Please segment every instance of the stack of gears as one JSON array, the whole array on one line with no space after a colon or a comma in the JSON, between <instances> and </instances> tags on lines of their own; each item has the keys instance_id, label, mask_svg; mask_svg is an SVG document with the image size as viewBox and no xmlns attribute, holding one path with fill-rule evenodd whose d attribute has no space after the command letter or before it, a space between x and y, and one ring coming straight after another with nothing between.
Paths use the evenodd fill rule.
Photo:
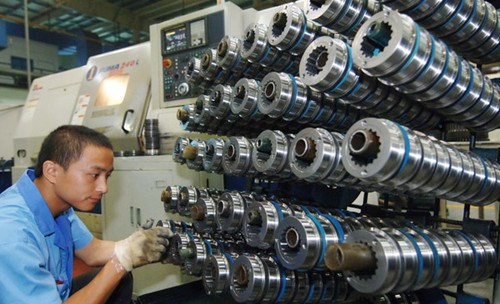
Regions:
<instances>
[{"instance_id":1,"label":"stack of gears","mask_svg":"<svg viewBox=\"0 0 500 304\"><path fill-rule=\"evenodd\" d=\"M196 276L202 276L206 293L212 295L230 295L239 303L256 302L296 301L302 303L312 298L316 302L353 302L369 295L385 295L389 297L416 290L460 284L485 280L494 274L497 256L494 245L484 235L457 230L424 229L406 221L365 217L346 211L290 201L282 198L261 196L255 194L235 191L222 192L215 190L191 187L168 186L162 194L165 211L192 217L192 223L180 223L173 221L160 221L157 225L167 227L175 231L171 247L165 259L184 268L187 273Z\"/></svg>"},{"instance_id":2,"label":"stack of gears","mask_svg":"<svg viewBox=\"0 0 500 304\"><path fill-rule=\"evenodd\" d=\"M430 135L445 129L448 122L464 127L472 133L493 131L500 126L500 91L476 65L499 61L500 22L496 10L484 0L443 1L349 0L304 1L304 10L294 4L286 5L273 16L269 24L251 24L241 38L225 36L215 49L209 49L199 58L192 57L185 71L189 84L206 89L193 104L182 107L177 114L182 130L228 136L206 140L178 137L172 158L194 170L285 183L320 183L333 187L345 187L413 198L429 197L482 206L500 199L500 165L472 152L465 152ZM487 280L497 267L497 254L490 236L467 230L428 228L406 220L370 218L324 205L298 203L292 200L240 192L172 186L161 193L165 211L191 217L192 224L163 221L157 223L177 231L167 259L184 268L190 274L202 277L208 295L230 295L238 303L312 303L370 301L378 303L419 303L418 290Z\"/></svg>"},{"instance_id":3,"label":"stack of gears","mask_svg":"<svg viewBox=\"0 0 500 304\"><path fill-rule=\"evenodd\" d=\"M269 180L319 182L329 185L354 188L360 190L402 194L412 196L431 196L474 205L486 205L500 199L500 165L470 152L463 152L449 144L385 119L366 118L359 121L350 128L345 135L319 128L306 128L295 134L286 135L279 131L263 130L256 139L231 136L225 140L212 138L206 142L182 137L177 139L173 155L176 162L186 163L189 168L200 171L219 172L229 175L258 177ZM206 158L209 141L212 153Z\"/></svg>"}]
</instances>

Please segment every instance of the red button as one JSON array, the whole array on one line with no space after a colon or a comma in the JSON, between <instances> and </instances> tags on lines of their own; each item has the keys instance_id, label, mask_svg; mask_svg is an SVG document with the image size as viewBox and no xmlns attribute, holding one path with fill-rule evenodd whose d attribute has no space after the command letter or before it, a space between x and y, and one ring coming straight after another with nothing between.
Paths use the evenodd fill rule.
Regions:
<instances>
[{"instance_id":1,"label":"red button","mask_svg":"<svg viewBox=\"0 0 500 304\"><path fill-rule=\"evenodd\" d=\"M172 60L167 58L163 59L163 63L162 61L164 67L166 68L170 68L172 65Z\"/></svg>"}]
</instances>

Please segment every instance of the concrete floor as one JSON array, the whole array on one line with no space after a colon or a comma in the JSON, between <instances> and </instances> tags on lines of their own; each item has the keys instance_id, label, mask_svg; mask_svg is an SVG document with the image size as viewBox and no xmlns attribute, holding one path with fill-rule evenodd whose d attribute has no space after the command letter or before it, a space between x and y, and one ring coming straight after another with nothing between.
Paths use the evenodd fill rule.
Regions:
<instances>
[{"instance_id":1,"label":"concrete floor","mask_svg":"<svg viewBox=\"0 0 500 304\"><path fill-rule=\"evenodd\" d=\"M500 304L493 301L493 293L494 279L490 279L480 282L472 283L464 285L464 292L468 293L472 295L487 299L493 304ZM449 296L445 296L446 300L450 303L456 303L456 298ZM446 288L442 288L452 292L456 292L456 286L451 286Z\"/></svg>"}]
</instances>

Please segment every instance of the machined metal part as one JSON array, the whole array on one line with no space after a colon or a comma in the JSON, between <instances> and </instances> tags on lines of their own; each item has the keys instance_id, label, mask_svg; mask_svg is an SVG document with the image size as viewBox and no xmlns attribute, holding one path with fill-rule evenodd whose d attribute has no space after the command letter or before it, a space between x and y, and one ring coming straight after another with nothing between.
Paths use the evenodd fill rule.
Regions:
<instances>
[{"instance_id":1,"label":"machined metal part","mask_svg":"<svg viewBox=\"0 0 500 304\"><path fill-rule=\"evenodd\" d=\"M473 155L461 151L446 143L418 132L414 132L405 127L385 119L366 118L358 122L349 129L342 145L343 163L347 171L352 175L366 182L375 183L411 193L427 193L438 197L476 205L482 205L491 203L500 197L500 186L497 174L498 165ZM457 188L464 186L467 190Z\"/></svg>"},{"instance_id":2,"label":"machined metal part","mask_svg":"<svg viewBox=\"0 0 500 304\"><path fill-rule=\"evenodd\" d=\"M179 198L177 206L177 210L179 214L187 216L190 216L190 212L191 208L197 201L200 196L200 189L197 188L192 186L182 186L179 190Z\"/></svg>"},{"instance_id":3,"label":"machined metal part","mask_svg":"<svg viewBox=\"0 0 500 304\"><path fill-rule=\"evenodd\" d=\"M243 218L242 229L243 235L248 245L262 249L268 249L274 246L275 231L280 221L285 217L291 215L291 210L287 210L276 203L266 200L261 201L255 201L250 203L245 210L245 213Z\"/></svg>"},{"instance_id":4,"label":"machined metal part","mask_svg":"<svg viewBox=\"0 0 500 304\"><path fill-rule=\"evenodd\" d=\"M274 118L282 117L285 120L290 121L298 118L305 109L308 102L306 92L305 86L298 85L299 80L289 74L284 73L270 72L261 80L261 88L258 103L258 108L260 112Z\"/></svg>"},{"instance_id":5,"label":"machined metal part","mask_svg":"<svg viewBox=\"0 0 500 304\"><path fill-rule=\"evenodd\" d=\"M311 128L307 128L297 133L291 144L289 157L291 170L298 178L313 182L316 181L321 181L328 176L335 166L340 163L339 148L338 143L332 135L328 131L319 128L315 129Z\"/></svg>"},{"instance_id":6,"label":"machined metal part","mask_svg":"<svg viewBox=\"0 0 500 304\"><path fill-rule=\"evenodd\" d=\"M181 233L181 227L180 223L172 220L159 220L156 224L157 227L163 227L168 228L174 233Z\"/></svg>"},{"instance_id":7,"label":"machined metal part","mask_svg":"<svg viewBox=\"0 0 500 304\"><path fill-rule=\"evenodd\" d=\"M375 1L369 0L370 1L356 0L349 1L341 0L327 0L323 1L311 0L305 0L304 5L306 16L310 19L334 30L337 32L352 38L361 25L374 14L379 11L381 7Z\"/></svg>"},{"instance_id":8,"label":"machined metal part","mask_svg":"<svg viewBox=\"0 0 500 304\"><path fill-rule=\"evenodd\" d=\"M472 282L484 280L492 275L492 269L496 263L496 259L495 258L497 254L491 242L486 238L478 234L473 234L458 230L451 230L446 232L457 242L461 249L464 259L463 271L460 276L462 282Z\"/></svg>"},{"instance_id":9,"label":"machined metal part","mask_svg":"<svg viewBox=\"0 0 500 304\"><path fill-rule=\"evenodd\" d=\"M419 26L409 17L394 11L385 11L376 14L365 23L357 33L353 43L353 53L354 63L362 68L364 72L408 95L412 99L432 108L438 113L474 131L490 131L496 129L500 124L500 102L497 89L486 77L472 68L470 63L462 59L453 51L448 49L444 43ZM476 95L470 89L474 87L474 82L482 84L483 94ZM451 111L458 114L450 115Z\"/></svg>"},{"instance_id":10,"label":"machined metal part","mask_svg":"<svg viewBox=\"0 0 500 304\"><path fill-rule=\"evenodd\" d=\"M222 165L226 174L235 175L254 175L256 171L253 165L251 157L252 155L252 150L254 149L254 145L253 141L248 139L244 137L238 137L230 136L225 142L224 146L223 161Z\"/></svg>"},{"instance_id":11,"label":"machined metal part","mask_svg":"<svg viewBox=\"0 0 500 304\"><path fill-rule=\"evenodd\" d=\"M210 172L216 173L220 173L224 172L223 165L222 166L223 161L224 149L224 140L220 138L211 138L206 141L206 151L203 160L203 167L205 171Z\"/></svg>"},{"instance_id":12,"label":"machined metal part","mask_svg":"<svg viewBox=\"0 0 500 304\"><path fill-rule=\"evenodd\" d=\"M456 278L455 284L461 284L467 282L471 278L474 273L475 261L476 258L473 245L469 241L467 235L461 232L452 230L448 232L458 245L461 251L463 259L462 267L462 271L457 279Z\"/></svg>"},{"instance_id":13,"label":"machined metal part","mask_svg":"<svg viewBox=\"0 0 500 304\"><path fill-rule=\"evenodd\" d=\"M397 91L380 83L375 79L363 74L353 63L352 52L349 45L340 39L325 36L315 39L304 52L300 63L299 74L304 84L320 91L341 99L352 106L378 116L387 117L409 126L424 129L432 129L439 123L441 119L428 110L406 98L401 97Z\"/></svg>"},{"instance_id":14,"label":"machined metal part","mask_svg":"<svg viewBox=\"0 0 500 304\"><path fill-rule=\"evenodd\" d=\"M250 63L248 62L246 66L241 75L239 75L240 78L243 77L255 79L261 79L265 74L268 70L260 65L261 64L255 63Z\"/></svg>"},{"instance_id":15,"label":"machined metal part","mask_svg":"<svg viewBox=\"0 0 500 304\"><path fill-rule=\"evenodd\" d=\"M352 57L349 53L351 52L349 45L340 39L325 36L315 39L303 53L300 65L299 74L302 78L305 84L310 86L320 91L327 91L335 97L339 97L344 96L351 92L360 80L361 73L352 65Z\"/></svg>"},{"instance_id":16,"label":"machined metal part","mask_svg":"<svg viewBox=\"0 0 500 304\"><path fill-rule=\"evenodd\" d=\"M212 233L216 231L217 225L217 202L218 196L214 198L213 194L206 197L199 197L197 201L191 208L190 213L193 220L193 224L196 231L200 233Z\"/></svg>"},{"instance_id":17,"label":"machined metal part","mask_svg":"<svg viewBox=\"0 0 500 304\"><path fill-rule=\"evenodd\" d=\"M189 169L197 171L203 170L203 159L206 152L206 146L205 141L201 140L192 140L189 145L184 148L182 157L186 160L186 165Z\"/></svg>"},{"instance_id":18,"label":"machined metal part","mask_svg":"<svg viewBox=\"0 0 500 304\"><path fill-rule=\"evenodd\" d=\"M345 244L339 244L333 246L342 249L348 244L354 243L366 250L371 250L372 255L357 255L359 263L350 263L338 264L346 267L335 268L344 270L347 274L350 285L358 291L369 294L394 293L410 290L417 290L483 280L491 276L496 264L496 251L490 240L479 234L473 234L457 230L450 230L446 231L421 229L414 226L407 228L395 228L361 230L355 231L348 237ZM335 251L335 258L338 259L339 253ZM376 267L372 268L375 260Z\"/></svg>"},{"instance_id":19,"label":"machined metal part","mask_svg":"<svg viewBox=\"0 0 500 304\"><path fill-rule=\"evenodd\" d=\"M218 295L225 294L229 292L230 280L231 278L232 266L236 257L226 253L221 254L217 254L211 255L206 259L203 267L203 271L202 280L205 292L210 296L214 295Z\"/></svg>"},{"instance_id":20,"label":"machined metal part","mask_svg":"<svg viewBox=\"0 0 500 304\"><path fill-rule=\"evenodd\" d=\"M323 282L322 277L319 272L309 272L310 288L308 296L309 301L313 303L317 303L321 300L324 286Z\"/></svg>"},{"instance_id":21,"label":"machined metal part","mask_svg":"<svg viewBox=\"0 0 500 304\"><path fill-rule=\"evenodd\" d=\"M195 102L194 106L194 123L209 127L215 126L219 123L216 120L212 118L210 106L210 95L201 95L198 96Z\"/></svg>"},{"instance_id":22,"label":"machined metal part","mask_svg":"<svg viewBox=\"0 0 500 304\"><path fill-rule=\"evenodd\" d=\"M344 243L340 244L333 244L328 247L325 258L326 265L330 270L338 272L341 271L351 271L355 272L360 271L367 272L371 272L375 270L377 261L375 255L368 245L355 243Z\"/></svg>"},{"instance_id":23,"label":"machined metal part","mask_svg":"<svg viewBox=\"0 0 500 304\"><path fill-rule=\"evenodd\" d=\"M372 228L368 230L362 230L352 231L345 242L350 243L357 243L366 244L374 254L377 260L377 265L375 269L372 273L364 274L359 276L351 272L346 272L348 282L354 289L367 294L383 294L388 292L395 288L402 273L402 266L399 249L395 240L382 230L376 228Z\"/></svg>"},{"instance_id":24,"label":"machined metal part","mask_svg":"<svg viewBox=\"0 0 500 304\"><path fill-rule=\"evenodd\" d=\"M243 72L246 67L248 62L242 58L240 52L241 52L242 40L236 37L224 36L219 43L217 47L217 64L224 70L229 70L235 75L239 75Z\"/></svg>"},{"instance_id":25,"label":"machined metal part","mask_svg":"<svg viewBox=\"0 0 500 304\"><path fill-rule=\"evenodd\" d=\"M181 130L193 131L197 131L197 126L194 120L195 107L194 104L188 104L190 105L185 105L177 111L176 116L177 120L179 120Z\"/></svg>"},{"instance_id":26,"label":"machined metal part","mask_svg":"<svg viewBox=\"0 0 500 304\"><path fill-rule=\"evenodd\" d=\"M176 114L176 117L179 122L181 130L186 130L191 129L189 130L194 130L194 126L190 126L189 122L190 114L190 109L189 105L185 105L179 109L178 110ZM193 116L193 121L194 119L194 114ZM194 111L194 107L193 105L193 109Z\"/></svg>"},{"instance_id":27,"label":"machined metal part","mask_svg":"<svg viewBox=\"0 0 500 304\"><path fill-rule=\"evenodd\" d=\"M170 243L168 254L167 252L168 257L168 261L175 265L183 265L184 261L185 261L186 257L184 253L188 252L188 244L191 238L188 234L184 233L177 233L170 239L171 245Z\"/></svg>"},{"instance_id":28,"label":"machined metal part","mask_svg":"<svg viewBox=\"0 0 500 304\"><path fill-rule=\"evenodd\" d=\"M234 85L232 93L232 99L230 105L231 110L233 114L235 114L244 119L261 120L265 115L260 112L258 108L258 100L260 92L260 83L253 79L242 78Z\"/></svg>"},{"instance_id":29,"label":"machined metal part","mask_svg":"<svg viewBox=\"0 0 500 304\"><path fill-rule=\"evenodd\" d=\"M280 51L279 56L275 62L272 65L271 69L276 72L283 72L295 75L297 74L299 66L299 62L300 58L294 56L287 52L281 52Z\"/></svg>"},{"instance_id":30,"label":"machined metal part","mask_svg":"<svg viewBox=\"0 0 500 304\"><path fill-rule=\"evenodd\" d=\"M185 77L187 82L192 85L195 86L204 86L202 87L208 86L201 73L201 62L200 58L192 57L189 61L184 71Z\"/></svg>"},{"instance_id":31,"label":"machined metal part","mask_svg":"<svg viewBox=\"0 0 500 304\"><path fill-rule=\"evenodd\" d=\"M333 273L327 271L320 273L321 277L321 280L323 284L323 288L321 297L319 301L321 301L318 303L331 303L337 300L343 301L341 300L342 296L340 294L341 288L338 288L337 284L336 277Z\"/></svg>"},{"instance_id":32,"label":"machined metal part","mask_svg":"<svg viewBox=\"0 0 500 304\"><path fill-rule=\"evenodd\" d=\"M201 276L203 273L203 267L206 260L213 250L211 242L208 240L204 240L200 238L193 238L188 242L186 251L182 253L185 257L184 264L186 270L190 275L197 276Z\"/></svg>"},{"instance_id":33,"label":"machined metal part","mask_svg":"<svg viewBox=\"0 0 500 304\"><path fill-rule=\"evenodd\" d=\"M325 268L324 254L328 246L339 241L338 235L333 223L329 219L323 215L315 215L307 214L304 216L289 216L280 221L275 233L275 250L281 265L288 269L295 270L310 270L314 268L321 269Z\"/></svg>"},{"instance_id":34,"label":"machined metal part","mask_svg":"<svg viewBox=\"0 0 500 304\"><path fill-rule=\"evenodd\" d=\"M263 298L266 285L266 270L264 264L260 258L255 255L248 254L246 255L241 255L234 261L232 277L230 283L230 293L234 300L240 303L257 303Z\"/></svg>"},{"instance_id":35,"label":"machined metal part","mask_svg":"<svg viewBox=\"0 0 500 304\"><path fill-rule=\"evenodd\" d=\"M272 257L262 256L260 258L264 265L266 272L266 283L264 296L260 302L263 303L275 303L279 296L281 296L282 290L281 288L282 282L281 270L276 261Z\"/></svg>"},{"instance_id":36,"label":"machined metal part","mask_svg":"<svg viewBox=\"0 0 500 304\"><path fill-rule=\"evenodd\" d=\"M313 41L315 37L326 35L335 36L333 31L314 22L307 20L306 16L300 7L294 4L288 4L283 10L276 13L271 20L268 31L268 40L270 44L282 51L286 51L294 55L300 55L309 44Z\"/></svg>"},{"instance_id":37,"label":"machined metal part","mask_svg":"<svg viewBox=\"0 0 500 304\"><path fill-rule=\"evenodd\" d=\"M178 163L184 164L187 161L183 158L183 154L185 147L189 145L191 141L189 138L185 137L178 137L176 140L172 154L173 160Z\"/></svg>"},{"instance_id":38,"label":"machined metal part","mask_svg":"<svg viewBox=\"0 0 500 304\"><path fill-rule=\"evenodd\" d=\"M470 60L480 63L486 63L498 60L498 52L492 56L484 58L485 54L494 53L495 47L500 39L500 34L498 20L498 14L494 6L483 0L445 1L441 0L425 1L411 1L413 6L409 7L407 1L398 1L384 0L383 3L392 8L408 15L422 26L438 37L442 39L457 52L460 53Z\"/></svg>"},{"instance_id":39,"label":"machined metal part","mask_svg":"<svg viewBox=\"0 0 500 304\"><path fill-rule=\"evenodd\" d=\"M242 227L245 211L247 207L250 203L254 201L254 197L252 195L243 193L235 192L224 192L220 197L217 203L217 217L216 219L220 230L231 234L232 233L240 232Z\"/></svg>"},{"instance_id":40,"label":"machined metal part","mask_svg":"<svg viewBox=\"0 0 500 304\"><path fill-rule=\"evenodd\" d=\"M245 59L252 63L257 63L265 67L271 67L276 61L280 55L279 50L269 44L267 34L268 36L268 26L264 24L260 23L254 23L256 24L251 24L246 28L244 36L242 40L242 47L240 52L243 59Z\"/></svg>"},{"instance_id":41,"label":"machined metal part","mask_svg":"<svg viewBox=\"0 0 500 304\"><path fill-rule=\"evenodd\" d=\"M296 280L296 284L293 298L291 302L292 303L296 304L303 303L305 302L308 296L310 288L309 272L304 272L294 271L295 276Z\"/></svg>"},{"instance_id":42,"label":"machined metal part","mask_svg":"<svg viewBox=\"0 0 500 304\"><path fill-rule=\"evenodd\" d=\"M497 257L497 253L493 243L487 238L483 235L478 233L469 233L470 237L476 239L476 244L479 243L476 247L478 254L479 259L477 273L471 279L471 281L477 281L477 282L485 280L491 277L495 271L494 267L490 266L496 264Z\"/></svg>"},{"instance_id":43,"label":"machined metal part","mask_svg":"<svg viewBox=\"0 0 500 304\"><path fill-rule=\"evenodd\" d=\"M219 120L228 119L228 116L235 116L231 114L231 109L230 104L231 106L232 87L220 84L214 87L212 92L210 95L210 112L212 116Z\"/></svg>"},{"instance_id":44,"label":"machined metal part","mask_svg":"<svg viewBox=\"0 0 500 304\"><path fill-rule=\"evenodd\" d=\"M436 272L441 270L436 266L440 265L440 259L442 256L442 251L438 252L434 242L437 239L434 237L430 238L425 231L417 227L411 227L408 229L400 229L413 244L420 254L417 253L419 260L420 271L412 287L412 290L419 290L430 284L436 276Z\"/></svg>"},{"instance_id":45,"label":"machined metal part","mask_svg":"<svg viewBox=\"0 0 500 304\"><path fill-rule=\"evenodd\" d=\"M280 131L263 130L255 140L255 147L252 151L252 162L256 170L266 175L275 176L279 176L287 178L291 177L291 171L289 166L288 157L290 142L293 138L293 135L287 135Z\"/></svg>"},{"instance_id":46,"label":"machined metal part","mask_svg":"<svg viewBox=\"0 0 500 304\"><path fill-rule=\"evenodd\" d=\"M178 186L167 186L165 190L161 193L161 200L162 200L164 204L164 208L165 212L177 213L177 206L179 198L179 193L180 187Z\"/></svg>"},{"instance_id":47,"label":"machined metal part","mask_svg":"<svg viewBox=\"0 0 500 304\"><path fill-rule=\"evenodd\" d=\"M201 55L200 64L200 75L205 79L209 81L212 81L216 79L218 74L220 74L222 69L221 68L217 63L217 50L209 48Z\"/></svg>"},{"instance_id":48,"label":"machined metal part","mask_svg":"<svg viewBox=\"0 0 500 304\"><path fill-rule=\"evenodd\" d=\"M342 144L343 137L340 133L329 132L320 128L305 128L296 135L290 146L289 160L291 170L299 179L303 179L310 182L321 182L326 184L351 185L357 182L343 167L340 148Z\"/></svg>"},{"instance_id":49,"label":"machined metal part","mask_svg":"<svg viewBox=\"0 0 500 304\"><path fill-rule=\"evenodd\" d=\"M435 234L439 237L440 241L443 242L447 250L448 255L447 274L440 283L440 286L448 286L456 284L456 282L465 282L459 278L463 270L463 266L464 260L460 247L452 236L448 233L442 230L435 229L433 232Z\"/></svg>"},{"instance_id":50,"label":"machined metal part","mask_svg":"<svg viewBox=\"0 0 500 304\"><path fill-rule=\"evenodd\" d=\"M318 125L327 127L330 129L341 128L342 123L347 123L359 114L355 110L350 112L347 105L341 105L329 95L314 91L305 85L300 78L284 73L272 72L265 75L261 82L261 88L258 103L258 108L260 112L274 118L280 118L286 121L292 121L308 125Z\"/></svg>"}]
</instances>

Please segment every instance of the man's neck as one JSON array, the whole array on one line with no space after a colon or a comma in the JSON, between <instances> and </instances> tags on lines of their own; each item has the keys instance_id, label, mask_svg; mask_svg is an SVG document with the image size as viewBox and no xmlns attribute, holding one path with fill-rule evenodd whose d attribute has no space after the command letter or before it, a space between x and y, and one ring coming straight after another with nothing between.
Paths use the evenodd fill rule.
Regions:
<instances>
[{"instance_id":1,"label":"man's neck","mask_svg":"<svg viewBox=\"0 0 500 304\"><path fill-rule=\"evenodd\" d=\"M51 183L42 176L42 177L35 178L33 182L41 194L47 204L50 211L53 217L55 218L68 209L68 207L56 194Z\"/></svg>"}]
</instances>

